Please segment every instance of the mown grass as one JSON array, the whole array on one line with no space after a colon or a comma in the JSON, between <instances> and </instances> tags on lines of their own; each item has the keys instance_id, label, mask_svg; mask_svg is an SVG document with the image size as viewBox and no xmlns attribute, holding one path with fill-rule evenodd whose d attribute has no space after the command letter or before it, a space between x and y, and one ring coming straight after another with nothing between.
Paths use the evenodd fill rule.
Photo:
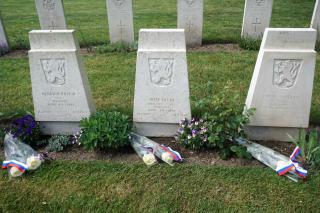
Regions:
<instances>
[{"instance_id":1,"label":"mown grass","mask_svg":"<svg viewBox=\"0 0 320 213\"><path fill-rule=\"evenodd\" d=\"M110 109L114 107L132 116L134 88L136 53L131 53L116 53L98 54L84 57L85 63L94 100L98 110ZM194 52L188 53L188 61L190 88L192 100L199 100L203 95L203 90L202 86L209 81L212 81L216 91L222 90L227 81L231 81L233 86L233 94L228 95L240 94L241 103L244 103L250 83L257 55L257 52L251 51L231 52L233 53L223 52L214 53ZM29 67L27 58L0 58L0 112L9 115L19 111L33 111L33 106L31 92L31 84ZM311 116L311 121L314 125L320 123L320 55L317 59L316 74L313 93Z\"/></svg>"},{"instance_id":2,"label":"mown grass","mask_svg":"<svg viewBox=\"0 0 320 213\"><path fill-rule=\"evenodd\" d=\"M37 171L20 179L9 180L5 171L0 173L0 211L5 212L142 212L297 212L318 212L320 206L319 199L320 193L319 189L320 183L319 176L315 176L306 183L294 183L286 178L277 176L273 171L268 168L255 167L231 168L189 165L178 165L171 167L164 165L149 168L141 164L120 164L104 162L76 162L59 161L43 166Z\"/></svg>"},{"instance_id":3,"label":"mown grass","mask_svg":"<svg viewBox=\"0 0 320 213\"><path fill-rule=\"evenodd\" d=\"M75 0L64 0L67 21L70 29L76 29L78 37L82 46L87 46L98 45L108 43L109 39L105 0ZM245 0L205 0L204 23L204 33L203 37L204 43L216 43L239 42L240 38L244 4ZM34 29L39 29L40 27L34 3L34 0L0 0L1 10L11 45L13 49L25 49L29 47L28 36L28 32ZM163 0L159 1L143 0L134 0L134 16L135 36L137 39L139 28L176 28L176 0ZM310 25L314 4L314 0L274 0L273 14L270 27L309 27Z\"/></svg>"}]
</instances>

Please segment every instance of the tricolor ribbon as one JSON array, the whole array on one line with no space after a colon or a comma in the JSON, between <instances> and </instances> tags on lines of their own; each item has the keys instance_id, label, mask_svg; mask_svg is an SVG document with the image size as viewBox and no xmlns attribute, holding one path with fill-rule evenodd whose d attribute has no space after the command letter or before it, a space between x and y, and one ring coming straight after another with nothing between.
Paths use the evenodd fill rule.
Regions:
<instances>
[{"instance_id":1,"label":"tricolor ribbon","mask_svg":"<svg viewBox=\"0 0 320 213\"><path fill-rule=\"evenodd\" d=\"M301 177L304 178L308 177L307 176L307 170L303 169L301 165L296 159L300 153L301 151L299 147L297 146L294 150L290 157L290 161L289 162L279 161L277 164L276 172L281 176L285 175L287 173L292 170Z\"/></svg>"},{"instance_id":2,"label":"tricolor ribbon","mask_svg":"<svg viewBox=\"0 0 320 213\"><path fill-rule=\"evenodd\" d=\"M175 151L169 147L167 147L163 145L161 145L162 148L172 156L174 161L178 162L182 162L183 160L180 154L181 153L179 153L176 151Z\"/></svg>"},{"instance_id":3,"label":"tricolor ribbon","mask_svg":"<svg viewBox=\"0 0 320 213\"><path fill-rule=\"evenodd\" d=\"M28 169L28 166L25 164L15 160L11 160L9 161L3 161L2 168L3 169L7 169L9 167L16 167L19 171L24 172Z\"/></svg>"}]
</instances>

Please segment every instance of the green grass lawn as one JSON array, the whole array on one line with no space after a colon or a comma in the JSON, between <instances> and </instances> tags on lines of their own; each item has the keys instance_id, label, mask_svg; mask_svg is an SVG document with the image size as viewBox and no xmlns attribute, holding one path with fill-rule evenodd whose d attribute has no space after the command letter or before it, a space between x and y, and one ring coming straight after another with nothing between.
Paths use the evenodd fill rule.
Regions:
<instances>
[{"instance_id":1,"label":"green grass lawn","mask_svg":"<svg viewBox=\"0 0 320 213\"><path fill-rule=\"evenodd\" d=\"M89 4L87 0L64 0L65 11L69 29L77 29L77 36L82 46L87 46L108 43L109 39L105 0L90 0ZM240 38L244 4L245 0L205 0L204 28L203 37L205 43L213 43L238 42ZM1 9L5 25L7 29L10 42L13 49L24 49L29 47L28 36L28 31L41 28L40 27L35 7L34 0L0 0ZM147 0L134 0L134 22L136 39L140 28L172 28L176 27L176 0L163 0L159 1ZM274 0L273 14L271 22L271 27L309 27L311 20L314 4L314 0Z\"/></svg>"},{"instance_id":2,"label":"green grass lawn","mask_svg":"<svg viewBox=\"0 0 320 213\"><path fill-rule=\"evenodd\" d=\"M70 162L59 161L44 166L30 175L14 180L9 180L5 171L0 173L0 212L7 212L134 212L318 212L320 208L319 195L320 181L318 176L305 183L295 183L284 177L278 177L270 168L245 168L230 168L203 166L179 165L172 167L165 165L149 168L141 164L119 164L104 162Z\"/></svg>"},{"instance_id":3,"label":"green grass lawn","mask_svg":"<svg viewBox=\"0 0 320 213\"><path fill-rule=\"evenodd\" d=\"M84 57L86 68L95 102L98 110L110 109L114 107L132 116L134 89L135 66L136 54L135 52L127 54L119 53L98 54ZM239 94L241 98L241 102L244 103L250 83L257 55L256 51L243 51L230 53L224 52L215 53L193 52L188 54L188 61L190 88L192 100L197 100L204 96L202 86L208 81L212 81L216 91L221 90L227 81L231 81L234 89L234 94L229 95ZM33 111L33 106L31 92L31 83L29 71L28 59L26 58L0 58L0 104L1 102L0 112L9 115L19 111ZM320 57L318 56L312 103L311 119L311 123L316 124L320 124Z\"/></svg>"}]
</instances>

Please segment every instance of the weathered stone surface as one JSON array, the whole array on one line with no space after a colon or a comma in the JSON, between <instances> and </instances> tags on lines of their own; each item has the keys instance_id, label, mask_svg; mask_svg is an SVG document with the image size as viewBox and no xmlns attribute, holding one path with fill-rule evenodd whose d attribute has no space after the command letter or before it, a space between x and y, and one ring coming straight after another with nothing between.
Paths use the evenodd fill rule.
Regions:
<instances>
[{"instance_id":1,"label":"weathered stone surface","mask_svg":"<svg viewBox=\"0 0 320 213\"><path fill-rule=\"evenodd\" d=\"M58 30L67 29L67 26L64 12L63 1L61 0L35 0L38 15L40 24L42 30Z\"/></svg>"},{"instance_id":2,"label":"weathered stone surface","mask_svg":"<svg viewBox=\"0 0 320 213\"><path fill-rule=\"evenodd\" d=\"M186 41L187 46L200 46L202 43L203 21L203 0L178 0L178 28L182 28L185 29Z\"/></svg>"},{"instance_id":3,"label":"weathered stone surface","mask_svg":"<svg viewBox=\"0 0 320 213\"><path fill-rule=\"evenodd\" d=\"M122 42L130 44L130 43L134 42L133 12L132 7L132 0L107 0L107 5L108 19L109 27L110 41L111 43Z\"/></svg>"},{"instance_id":4,"label":"weathered stone surface","mask_svg":"<svg viewBox=\"0 0 320 213\"><path fill-rule=\"evenodd\" d=\"M0 15L0 56L1 54L1 53L5 53L9 51L10 50L9 45L9 44L6 32L2 19L1 14Z\"/></svg>"},{"instance_id":5,"label":"weathered stone surface","mask_svg":"<svg viewBox=\"0 0 320 213\"><path fill-rule=\"evenodd\" d=\"M185 37L183 29L141 29L139 35L139 46L137 56L136 77L134 103L134 111L133 118L136 131L140 134L147 136L173 136L177 131L179 121L185 118L191 119L191 114L189 96L189 90L186 53Z\"/></svg>"},{"instance_id":6,"label":"weathered stone surface","mask_svg":"<svg viewBox=\"0 0 320 213\"><path fill-rule=\"evenodd\" d=\"M314 9L311 23L311 28L316 29L317 31L317 41L319 44L320 38L320 5L319 0L316 0Z\"/></svg>"},{"instance_id":7,"label":"weathered stone surface","mask_svg":"<svg viewBox=\"0 0 320 213\"><path fill-rule=\"evenodd\" d=\"M272 12L272 10L273 0L246 0L245 5L243 20L241 38L261 39L265 30L265 28L268 28L270 23Z\"/></svg>"},{"instance_id":8,"label":"weathered stone surface","mask_svg":"<svg viewBox=\"0 0 320 213\"><path fill-rule=\"evenodd\" d=\"M247 108L256 108L256 111L247 128L254 127L247 130L249 138L259 140L275 140L284 141L289 140L286 133L290 132L293 134L298 133L292 128L305 128L309 126L309 117L311 104L314 74L316 58L316 52L314 51L316 39L316 30L313 29L285 28L274 29L269 27L265 32L251 82L246 102ZM259 134L253 132L260 132L265 134ZM262 127L265 127L264 131Z\"/></svg>"},{"instance_id":9,"label":"weathered stone surface","mask_svg":"<svg viewBox=\"0 0 320 213\"><path fill-rule=\"evenodd\" d=\"M79 131L79 122L82 118L89 117L95 110L85 69L81 57L78 52L79 46L75 36L75 30L37 30L29 32L29 36L31 49L29 52L29 60L30 66L35 117L40 122L42 130L45 134L71 134Z\"/></svg>"}]
</instances>

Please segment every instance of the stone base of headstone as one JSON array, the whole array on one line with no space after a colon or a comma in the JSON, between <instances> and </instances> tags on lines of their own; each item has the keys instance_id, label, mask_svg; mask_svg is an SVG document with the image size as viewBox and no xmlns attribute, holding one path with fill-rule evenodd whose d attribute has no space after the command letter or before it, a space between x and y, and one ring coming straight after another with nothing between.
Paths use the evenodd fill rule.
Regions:
<instances>
[{"instance_id":1,"label":"stone base of headstone","mask_svg":"<svg viewBox=\"0 0 320 213\"><path fill-rule=\"evenodd\" d=\"M134 122L134 126L135 130L138 134L146 136L159 137L172 137L176 134L179 127L180 126L176 124L156 123L146 123Z\"/></svg>"},{"instance_id":2,"label":"stone base of headstone","mask_svg":"<svg viewBox=\"0 0 320 213\"><path fill-rule=\"evenodd\" d=\"M292 141L290 137L288 135L295 139L298 139L299 133L299 129L297 128L274 127L270 127L250 126L246 126L245 128L245 132L250 140L267 141L277 141L288 142Z\"/></svg>"},{"instance_id":3,"label":"stone base of headstone","mask_svg":"<svg viewBox=\"0 0 320 213\"><path fill-rule=\"evenodd\" d=\"M43 134L48 135L53 135L62 134L69 135L74 134L80 131L81 130L79 126L80 123L78 122L40 122L40 129Z\"/></svg>"}]
</instances>

